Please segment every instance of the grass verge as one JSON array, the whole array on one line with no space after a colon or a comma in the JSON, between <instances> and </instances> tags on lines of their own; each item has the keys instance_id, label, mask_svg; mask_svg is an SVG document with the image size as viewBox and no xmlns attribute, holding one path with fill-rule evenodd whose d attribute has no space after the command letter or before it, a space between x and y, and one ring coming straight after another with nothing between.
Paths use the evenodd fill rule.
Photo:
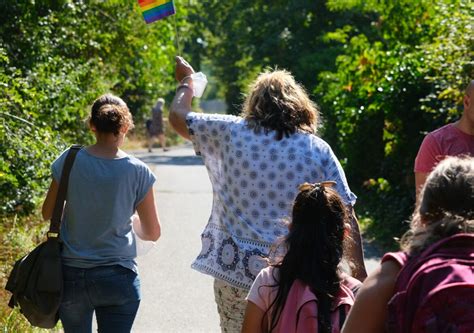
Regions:
<instances>
[{"instance_id":1,"label":"grass verge","mask_svg":"<svg viewBox=\"0 0 474 333\"><path fill-rule=\"evenodd\" d=\"M20 312L18 308L12 309L8 307L8 304L11 294L4 289L9 274L15 261L30 251L43 240L48 227L48 223L43 221L38 215L32 215L34 216L19 218L15 216L7 218L0 218L0 280L2 287L0 290L0 332L7 333L28 333L51 332L62 332L60 322L54 330L49 330L32 327Z\"/></svg>"}]
</instances>

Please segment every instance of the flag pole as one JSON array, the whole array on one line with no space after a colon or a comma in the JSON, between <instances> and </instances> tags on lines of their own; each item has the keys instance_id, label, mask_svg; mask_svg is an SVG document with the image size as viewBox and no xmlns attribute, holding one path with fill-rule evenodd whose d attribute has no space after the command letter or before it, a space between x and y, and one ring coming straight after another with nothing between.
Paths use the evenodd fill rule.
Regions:
<instances>
[{"instance_id":1,"label":"flag pole","mask_svg":"<svg viewBox=\"0 0 474 333\"><path fill-rule=\"evenodd\" d=\"M177 25L177 21L176 18L177 14L175 14L173 19L174 19L175 36L175 40L177 55L180 56L181 56L181 53L179 41L179 37Z\"/></svg>"}]
</instances>

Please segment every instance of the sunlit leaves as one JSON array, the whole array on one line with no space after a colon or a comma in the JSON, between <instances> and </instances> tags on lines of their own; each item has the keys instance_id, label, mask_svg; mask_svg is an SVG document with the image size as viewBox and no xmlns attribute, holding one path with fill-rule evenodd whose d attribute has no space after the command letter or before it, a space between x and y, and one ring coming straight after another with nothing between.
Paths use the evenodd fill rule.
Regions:
<instances>
[{"instance_id":1,"label":"sunlit leaves","mask_svg":"<svg viewBox=\"0 0 474 333\"><path fill-rule=\"evenodd\" d=\"M174 24L169 20L163 20L147 26L135 2L111 1L13 1L0 12L0 104L0 215L16 213L27 214L33 210L38 199L44 192L50 179L49 166L55 156L70 143L89 143L91 138L84 121L93 100L103 92L113 92L123 97L127 102L137 122L141 122L158 96L166 96L174 87L173 75L175 48L173 41L175 37ZM186 7L179 6L178 11L181 31L187 32Z\"/></svg>"},{"instance_id":2,"label":"sunlit leaves","mask_svg":"<svg viewBox=\"0 0 474 333\"><path fill-rule=\"evenodd\" d=\"M392 235L400 235L400 221L409 217L414 201L413 168L414 158L425 133L457 118L461 112L460 103L464 88L469 79L473 77L473 58L472 11L464 1L355 1L329 1L330 8L340 10L359 10L373 15L372 29L348 38L346 31L336 30L325 37L345 44L344 52L336 59L337 70L331 73L325 72L320 75L321 83L316 91L321 98L327 121L325 135L333 145L339 155L347 158L346 170L352 187L361 193L362 206L375 221L374 228L383 223ZM370 185L370 179L384 179L390 187L378 182L377 189L384 189L382 193ZM388 205L395 209L387 210Z\"/></svg>"}]
</instances>

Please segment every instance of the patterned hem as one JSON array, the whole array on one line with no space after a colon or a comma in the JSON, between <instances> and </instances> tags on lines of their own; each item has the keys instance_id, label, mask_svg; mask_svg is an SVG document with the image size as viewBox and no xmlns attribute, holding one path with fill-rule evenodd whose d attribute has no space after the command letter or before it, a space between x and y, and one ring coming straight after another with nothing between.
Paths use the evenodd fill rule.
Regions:
<instances>
[{"instance_id":1,"label":"patterned hem","mask_svg":"<svg viewBox=\"0 0 474 333\"><path fill-rule=\"evenodd\" d=\"M223 274L222 273L212 269L207 266L194 262L191 266L191 268L196 270L200 272L211 276L217 279L223 280L224 281L235 287L243 289L250 290L252 283L253 282L247 283L246 283L239 281L234 280Z\"/></svg>"}]
</instances>

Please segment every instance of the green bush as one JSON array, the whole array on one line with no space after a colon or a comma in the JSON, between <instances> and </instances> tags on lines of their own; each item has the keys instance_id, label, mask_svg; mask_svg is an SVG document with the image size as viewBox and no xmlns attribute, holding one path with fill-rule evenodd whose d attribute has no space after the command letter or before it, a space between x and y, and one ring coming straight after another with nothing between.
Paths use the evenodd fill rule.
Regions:
<instances>
[{"instance_id":1,"label":"green bush","mask_svg":"<svg viewBox=\"0 0 474 333\"><path fill-rule=\"evenodd\" d=\"M350 6L362 6L361 10L368 10L377 14L378 18L374 23L372 32L368 34L346 34L342 41L346 46L345 51L336 59L337 71L320 73L321 82L316 90L326 119L325 137L335 149L338 156L342 158L351 187L361 196L356 210L372 220L367 230L379 239L394 246L393 237L399 237L407 227L406 221L413 210L415 199L413 165L420 143L426 133L457 118L461 111L462 91L473 75L473 38L470 32L471 12L467 5L461 1L438 1L434 4L430 1L392 1L372 2L352 1Z\"/></svg>"},{"instance_id":2,"label":"green bush","mask_svg":"<svg viewBox=\"0 0 474 333\"><path fill-rule=\"evenodd\" d=\"M204 63L212 69L212 73L222 84L218 92L227 100L230 113L238 113L247 84L265 66L287 68L306 86L321 107L325 125L320 133L330 143L343 164L351 187L359 197L356 209L366 221L372 221L366 229L384 242L395 245L391 238L400 236L406 228L406 222L413 210L415 199L413 164L419 146L426 133L460 116L462 89L473 76L473 61L472 6L461 0L362 0L272 1L271 5L266 1L213 0L194 4L189 17L196 29L190 32L198 42L186 46L196 64ZM364 185L380 178L390 186L385 191Z\"/></svg>"},{"instance_id":3,"label":"green bush","mask_svg":"<svg viewBox=\"0 0 474 333\"><path fill-rule=\"evenodd\" d=\"M124 98L138 122L148 112L158 96L165 96L174 86L173 76L175 47L173 43L175 36L174 25L167 19L150 25L146 25L136 3L117 1L14 1L0 10L0 116L0 216L7 216L15 214L26 215L33 212L46 189L50 178L49 166L56 155L72 143L90 144L92 138L84 122L94 99L104 92L112 92ZM186 7L179 6L180 28L186 32L188 25L185 20Z\"/></svg>"}]
</instances>

